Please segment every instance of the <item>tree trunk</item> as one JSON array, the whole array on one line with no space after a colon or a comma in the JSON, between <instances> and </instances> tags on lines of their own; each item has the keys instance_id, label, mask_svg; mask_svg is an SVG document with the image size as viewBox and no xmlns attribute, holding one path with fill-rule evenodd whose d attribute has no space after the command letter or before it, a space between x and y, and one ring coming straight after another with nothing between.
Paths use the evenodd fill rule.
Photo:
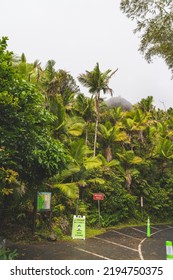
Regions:
<instances>
[{"instance_id":1,"label":"tree trunk","mask_svg":"<svg viewBox=\"0 0 173 280\"><path fill-rule=\"evenodd\" d=\"M88 130L89 122L87 120L86 125L86 132L85 143L87 147L88 145Z\"/></svg>"},{"instance_id":2,"label":"tree trunk","mask_svg":"<svg viewBox=\"0 0 173 280\"><path fill-rule=\"evenodd\" d=\"M94 149L93 156L96 156L96 152L97 138L98 128L99 118L98 113L96 117L95 130L94 143Z\"/></svg>"},{"instance_id":3,"label":"tree trunk","mask_svg":"<svg viewBox=\"0 0 173 280\"><path fill-rule=\"evenodd\" d=\"M112 159L112 153L110 145L108 145L108 148L107 146L105 153L106 151L106 158L109 163Z\"/></svg>"},{"instance_id":4,"label":"tree trunk","mask_svg":"<svg viewBox=\"0 0 173 280\"><path fill-rule=\"evenodd\" d=\"M37 208L37 191L34 195L33 208L33 214L32 229L32 234L34 235L36 227L36 222Z\"/></svg>"},{"instance_id":5,"label":"tree trunk","mask_svg":"<svg viewBox=\"0 0 173 280\"><path fill-rule=\"evenodd\" d=\"M130 193L131 190L132 178L131 174L129 169L127 169L125 174L126 182L126 186L129 193Z\"/></svg>"},{"instance_id":6,"label":"tree trunk","mask_svg":"<svg viewBox=\"0 0 173 280\"><path fill-rule=\"evenodd\" d=\"M98 131L99 117L99 102L100 96L100 92L101 91L97 92L97 94L95 98L95 106L96 118L95 129L94 144L94 148L93 155L96 156L96 152L97 138Z\"/></svg>"}]
</instances>

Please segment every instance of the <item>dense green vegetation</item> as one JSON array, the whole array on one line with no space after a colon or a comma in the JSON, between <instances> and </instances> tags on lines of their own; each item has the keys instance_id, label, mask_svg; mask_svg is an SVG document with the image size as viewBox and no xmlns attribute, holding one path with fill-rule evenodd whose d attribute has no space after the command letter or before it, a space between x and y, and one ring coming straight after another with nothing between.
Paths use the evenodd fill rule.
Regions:
<instances>
[{"instance_id":1,"label":"dense green vegetation","mask_svg":"<svg viewBox=\"0 0 173 280\"><path fill-rule=\"evenodd\" d=\"M61 69L57 71L53 60L48 61L44 69L40 62L28 63L23 53L19 59L7 50L7 38L1 38L0 43L0 214L1 224L6 231L14 225L31 228L35 197L38 191L52 191L52 230L59 236L69 232L73 214L87 215L87 224L93 227L98 224L97 202L93 200L93 194L100 192L105 193L105 199L101 203L101 224L105 227L132 220L141 222L141 210L140 203L141 195L144 199L144 218L149 215L153 221L164 221L172 218L173 210L173 109L169 108L167 112L153 107L153 98L150 96L142 100L129 111L123 111L121 107L110 109L100 97L101 91L113 93L108 84L109 80L116 71L109 70L102 73L97 62L93 70L80 74L78 78L79 82L88 87L92 96L88 97L81 93L79 87L73 77L67 72ZM38 214L36 220L37 230L44 228L47 221L46 216Z\"/></svg>"}]
</instances>

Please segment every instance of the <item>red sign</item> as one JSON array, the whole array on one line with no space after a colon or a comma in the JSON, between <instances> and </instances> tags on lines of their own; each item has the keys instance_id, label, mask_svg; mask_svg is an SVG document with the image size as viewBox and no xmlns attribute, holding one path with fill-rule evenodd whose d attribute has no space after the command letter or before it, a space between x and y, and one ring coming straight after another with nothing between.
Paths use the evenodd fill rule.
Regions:
<instances>
[{"instance_id":1,"label":"red sign","mask_svg":"<svg viewBox=\"0 0 173 280\"><path fill-rule=\"evenodd\" d=\"M93 199L96 200L104 200L104 194L100 193L96 193L94 194L93 195Z\"/></svg>"}]
</instances>

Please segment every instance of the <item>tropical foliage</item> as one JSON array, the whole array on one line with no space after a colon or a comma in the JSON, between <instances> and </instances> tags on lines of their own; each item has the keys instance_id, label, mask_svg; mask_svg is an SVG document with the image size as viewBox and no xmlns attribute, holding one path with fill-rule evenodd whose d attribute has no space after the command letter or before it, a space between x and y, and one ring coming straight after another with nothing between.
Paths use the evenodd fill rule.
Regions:
<instances>
[{"instance_id":1,"label":"tropical foliage","mask_svg":"<svg viewBox=\"0 0 173 280\"><path fill-rule=\"evenodd\" d=\"M81 93L76 81L69 73L61 69L56 71L54 60L49 61L44 69L39 62L28 63L24 55L19 59L15 59L13 54L7 50L7 38L1 38L0 43L0 207L1 225L5 224L7 229L11 224L31 225L35 198L38 191L52 191L52 227L61 236L62 232L66 231L73 214L87 215L87 224L96 225L98 221L97 202L93 200L93 193L104 192L105 198L101 205L101 222L104 227L131 220L141 220L141 210L140 203L141 195L144 199L144 216L150 215L153 220L162 220L169 219L173 213L173 108L163 111L153 106L153 100L151 96L143 99L129 111L123 111L121 107L110 109L100 97L100 92L112 92L108 84L115 71L108 70L102 73L97 62L93 70L79 75L79 81L88 87L92 97L87 97ZM40 213L36 222L38 227L42 225Z\"/></svg>"}]
</instances>

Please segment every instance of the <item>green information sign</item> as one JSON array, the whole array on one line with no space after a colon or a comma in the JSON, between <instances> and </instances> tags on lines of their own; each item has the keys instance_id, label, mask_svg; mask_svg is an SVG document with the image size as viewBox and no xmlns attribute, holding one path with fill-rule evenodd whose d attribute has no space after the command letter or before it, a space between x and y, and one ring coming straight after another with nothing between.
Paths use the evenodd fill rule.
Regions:
<instances>
[{"instance_id":1,"label":"green information sign","mask_svg":"<svg viewBox=\"0 0 173 280\"><path fill-rule=\"evenodd\" d=\"M72 238L75 239L85 239L85 216L78 216L74 215L73 218L72 234Z\"/></svg>"},{"instance_id":2,"label":"green information sign","mask_svg":"<svg viewBox=\"0 0 173 280\"><path fill-rule=\"evenodd\" d=\"M39 192L37 195L37 211L50 211L51 209L51 192Z\"/></svg>"}]
</instances>

